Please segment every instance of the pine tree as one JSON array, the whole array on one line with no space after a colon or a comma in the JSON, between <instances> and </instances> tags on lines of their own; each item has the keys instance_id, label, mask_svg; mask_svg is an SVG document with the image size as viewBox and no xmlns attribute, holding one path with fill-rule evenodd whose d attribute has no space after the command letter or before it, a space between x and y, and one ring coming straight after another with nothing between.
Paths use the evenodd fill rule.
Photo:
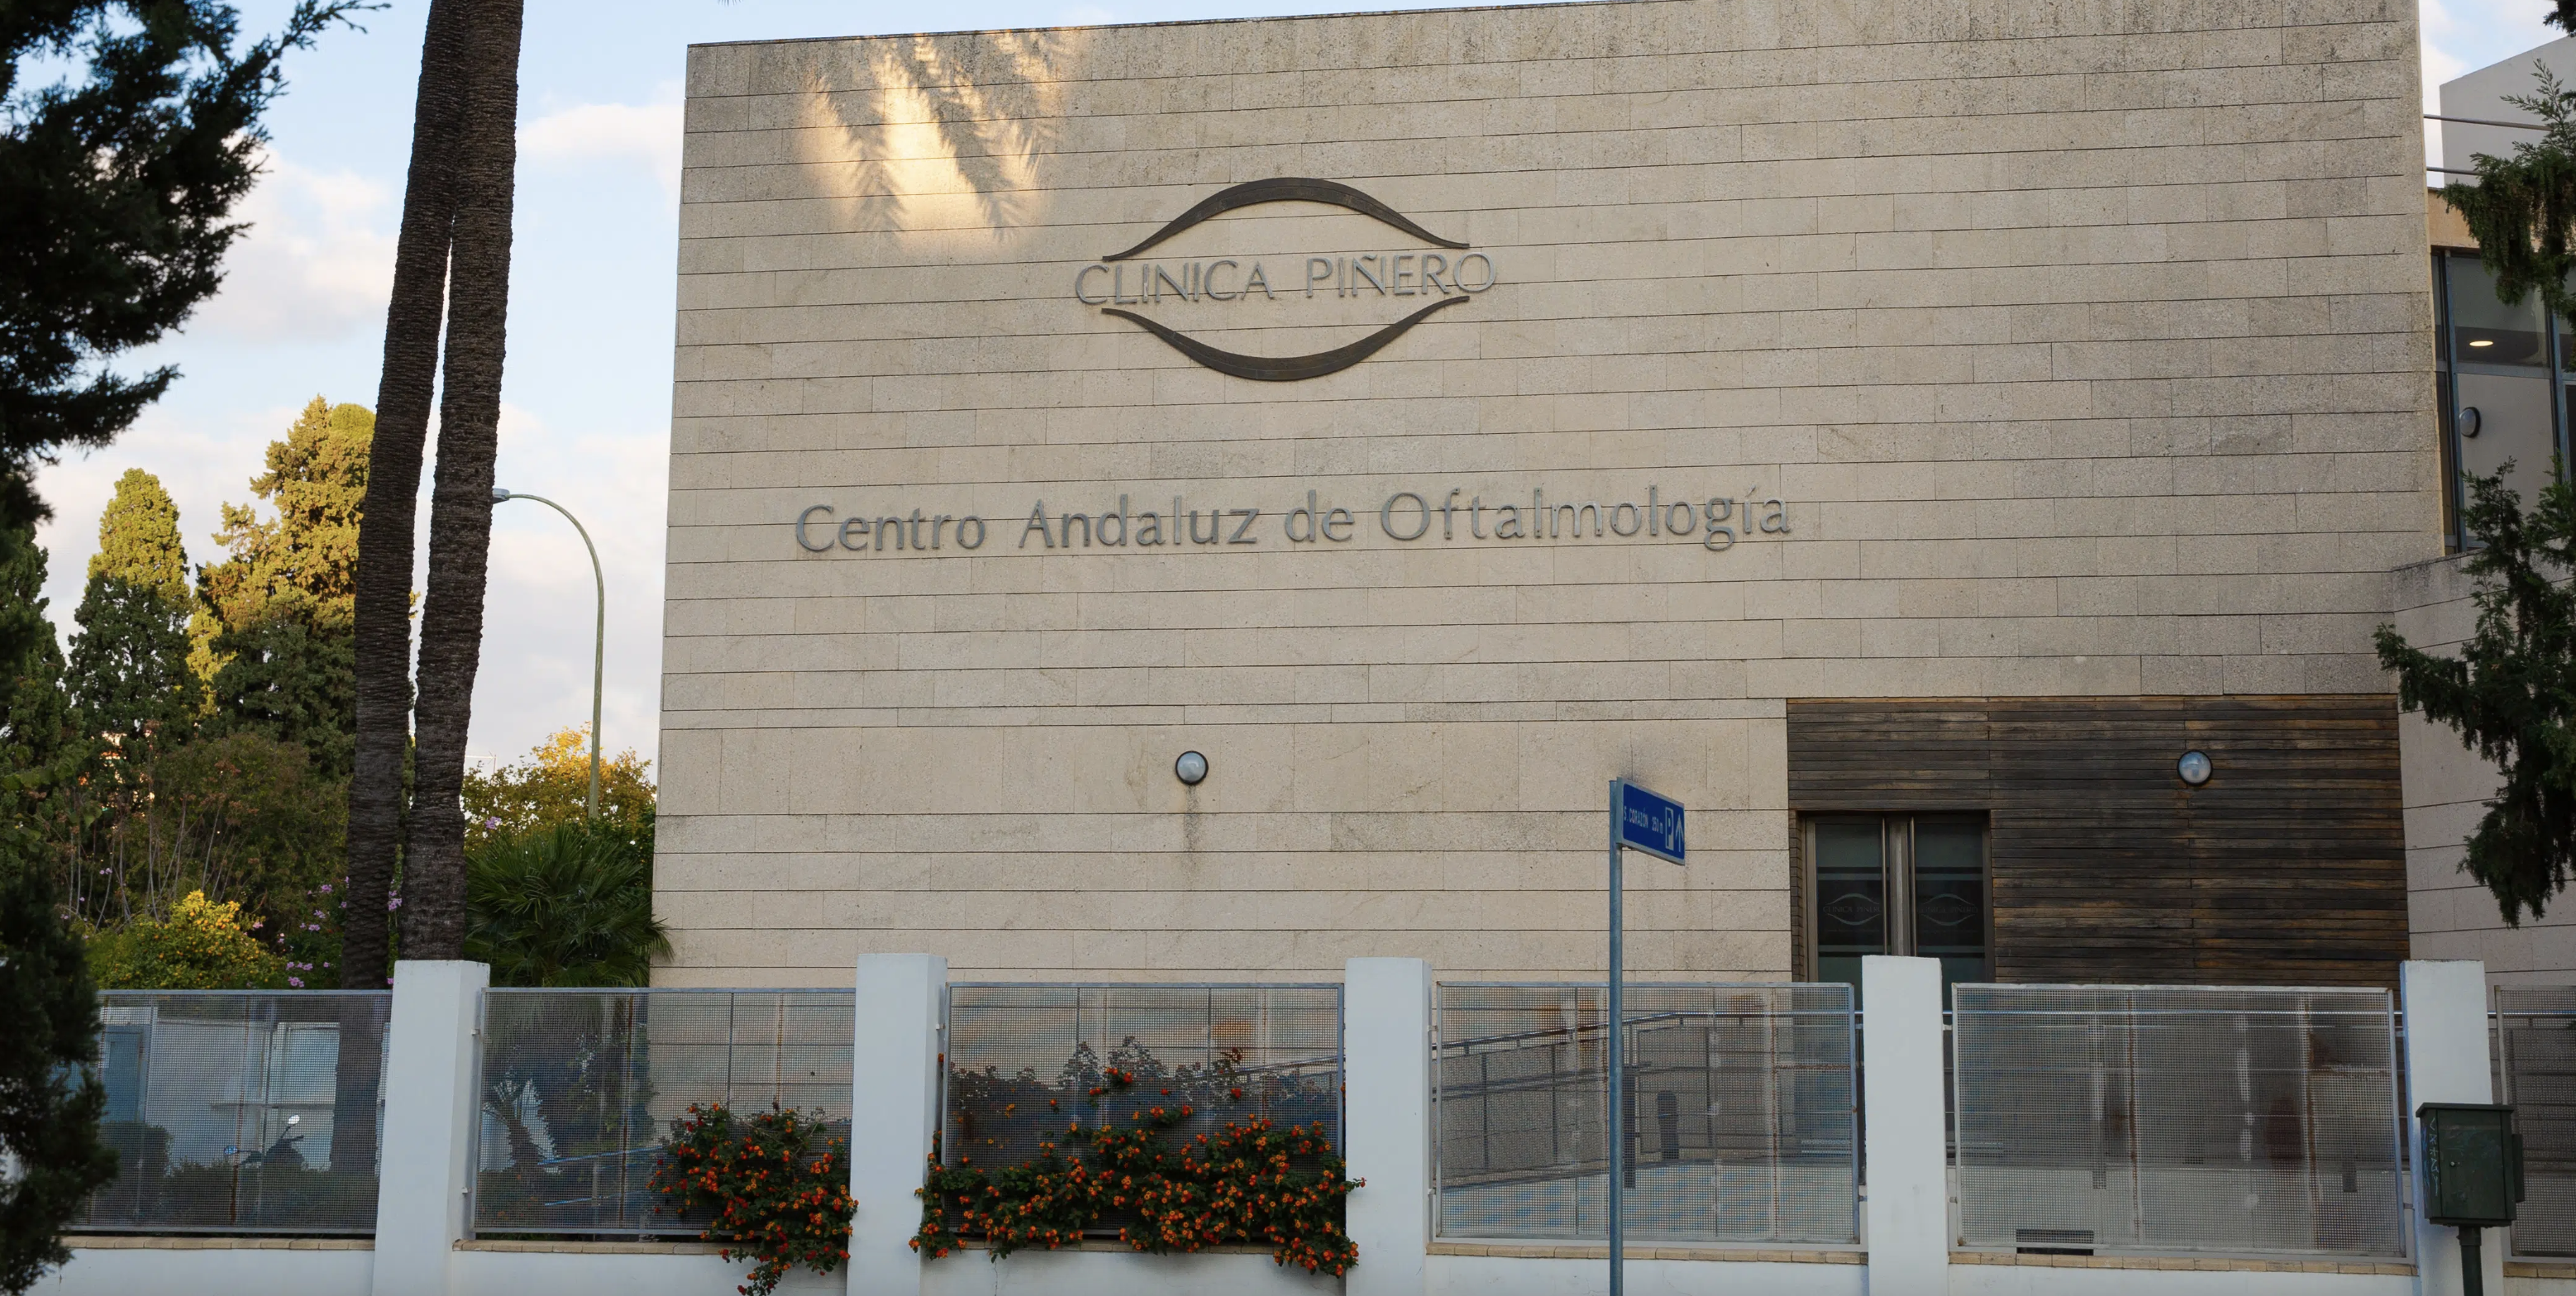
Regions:
<instances>
[{"instance_id":1,"label":"pine tree","mask_svg":"<svg viewBox=\"0 0 2576 1296\"><path fill-rule=\"evenodd\" d=\"M2466 748L2497 768L2502 779L2466 843L2461 869L2489 889L2507 926L2540 916L2576 875L2576 686L2576 595L2562 575L2576 559L2576 488L2551 472L2529 509L2501 475L2468 478L2469 500L2462 521L2483 543L2465 559L2478 611L2474 632L2452 653L2426 652L2384 624L2373 636L2381 666L2396 674L2401 708L2455 731Z\"/></svg>"},{"instance_id":2,"label":"pine tree","mask_svg":"<svg viewBox=\"0 0 2576 1296\"><path fill-rule=\"evenodd\" d=\"M282 440L268 446L265 473L250 482L256 497L276 508L274 520L263 520L255 505L224 505L224 528L217 535L231 556L199 573L204 626L192 622L192 666L210 681L213 723L217 729L250 728L304 747L324 777L346 777L352 764L355 701L353 607L357 543L374 421L368 409L352 404L332 405L317 395Z\"/></svg>"},{"instance_id":3,"label":"pine tree","mask_svg":"<svg viewBox=\"0 0 2576 1296\"><path fill-rule=\"evenodd\" d=\"M93 1069L99 1029L97 999L84 959L83 943L61 916L52 870L42 863L43 849L21 825L21 791L0 789L0 1148L15 1162L4 1209L0 1209L0 1291L24 1292L48 1269L71 1259L60 1233L95 1191L115 1177L118 1157L97 1139L106 1094Z\"/></svg>"},{"instance_id":4,"label":"pine tree","mask_svg":"<svg viewBox=\"0 0 2576 1296\"><path fill-rule=\"evenodd\" d=\"M69 715L62 693L63 657L42 591L48 562L29 525L0 529L0 769L18 769L50 763L68 735Z\"/></svg>"},{"instance_id":5,"label":"pine tree","mask_svg":"<svg viewBox=\"0 0 2576 1296\"><path fill-rule=\"evenodd\" d=\"M249 482L256 497L276 510L275 520L262 521L256 505L224 505L218 538L230 557L203 570L200 588L223 628L238 631L287 614L315 629L347 630L352 621L357 543L375 418L365 407L353 404L332 405L318 395L309 403L283 440L271 442L266 453L267 472Z\"/></svg>"},{"instance_id":6,"label":"pine tree","mask_svg":"<svg viewBox=\"0 0 2576 1296\"><path fill-rule=\"evenodd\" d=\"M281 56L361 6L350 0L304 0L276 36L240 47L237 11L218 0L22 0L0 7L0 97L11 105L0 127L0 301L0 337L8 340L0 374L0 473L21 475L65 445L102 445L120 433L178 377L166 366L135 376L102 363L164 336L221 285L223 255L244 228L231 213L257 179L265 111L282 89ZM0 524L34 522L42 511L32 492L0 493Z\"/></svg>"}]
</instances>

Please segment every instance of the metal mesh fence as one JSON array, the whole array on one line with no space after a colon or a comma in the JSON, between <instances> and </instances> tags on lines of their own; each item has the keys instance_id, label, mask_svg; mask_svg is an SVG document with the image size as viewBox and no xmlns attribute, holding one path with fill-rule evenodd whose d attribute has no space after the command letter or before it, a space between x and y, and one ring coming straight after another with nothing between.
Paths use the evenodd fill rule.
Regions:
<instances>
[{"instance_id":1,"label":"metal mesh fence","mask_svg":"<svg viewBox=\"0 0 2576 1296\"><path fill-rule=\"evenodd\" d=\"M845 1139L852 1109L853 990L563 990L493 989L484 998L473 1224L477 1232L594 1235L694 1234L703 1222L659 1211L648 1181L671 1123L693 1105L724 1104L744 1113L779 1106L816 1115Z\"/></svg>"},{"instance_id":2,"label":"metal mesh fence","mask_svg":"<svg viewBox=\"0 0 2576 1296\"><path fill-rule=\"evenodd\" d=\"M2395 1257L2404 1255L2400 1124L2391 1000L2384 990L1962 985L1955 988L1956 1136L1961 1245L1969 1249Z\"/></svg>"},{"instance_id":3,"label":"metal mesh fence","mask_svg":"<svg viewBox=\"0 0 2576 1296\"><path fill-rule=\"evenodd\" d=\"M148 992L102 992L101 1078L109 1098L100 1136L118 1156L118 1177L92 1197L73 1228L100 1231L339 1234L372 1235L376 1211L379 1122L388 992Z\"/></svg>"},{"instance_id":4,"label":"metal mesh fence","mask_svg":"<svg viewBox=\"0 0 2576 1296\"><path fill-rule=\"evenodd\" d=\"M1853 1000L1849 985L1632 985L1625 988L1626 1232L1638 1241L1847 1245L1857 1242L1857 1153ZM1606 987L1600 985L1444 984L1439 987L1435 1078L1436 1225L1439 1236L1463 1239L1577 1239L1606 1237Z\"/></svg>"},{"instance_id":5,"label":"metal mesh fence","mask_svg":"<svg viewBox=\"0 0 2576 1296\"><path fill-rule=\"evenodd\" d=\"M2576 986L2506 985L2495 989L2495 1040L2499 1100L2516 1106L2516 1123L2524 1141L2526 1195L2511 1231L2511 1254L2538 1257L2576 1257Z\"/></svg>"},{"instance_id":6,"label":"metal mesh fence","mask_svg":"<svg viewBox=\"0 0 2576 1296\"><path fill-rule=\"evenodd\" d=\"M947 1061L941 1155L946 1164L1015 1165L1036 1156L1040 1141L1056 1142L1076 1122L1093 1127L1121 1125L1151 1107L1191 1106L1193 1116L1170 1130L1175 1141L1255 1118L1286 1126L1320 1126L1339 1147L1342 1121L1341 987L1334 985L1034 984L957 983L949 988L945 1042Z\"/></svg>"}]
</instances>

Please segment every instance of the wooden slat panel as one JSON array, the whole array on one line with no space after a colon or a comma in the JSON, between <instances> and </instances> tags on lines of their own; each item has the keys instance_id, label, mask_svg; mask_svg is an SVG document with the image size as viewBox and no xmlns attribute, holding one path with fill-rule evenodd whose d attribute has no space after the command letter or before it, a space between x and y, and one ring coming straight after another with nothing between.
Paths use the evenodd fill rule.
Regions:
<instances>
[{"instance_id":1,"label":"wooden slat panel","mask_svg":"<svg viewBox=\"0 0 2576 1296\"><path fill-rule=\"evenodd\" d=\"M2396 701L2388 695L2265 697L1792 700L1788 706L1789 797L1798 812L1985 811L1991 821L1996 974L2007 981L2393 985L2408 944ZM2205 788L2189 789L2174 775L2174 760L2192 747L2210 752L2218 772Z\"/></svg>"}]
</instances>

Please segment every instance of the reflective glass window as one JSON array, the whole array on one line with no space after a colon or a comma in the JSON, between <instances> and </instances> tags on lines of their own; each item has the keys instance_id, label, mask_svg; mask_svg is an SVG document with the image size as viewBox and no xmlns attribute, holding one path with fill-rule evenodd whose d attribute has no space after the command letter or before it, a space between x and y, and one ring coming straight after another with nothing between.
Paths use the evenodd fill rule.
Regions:
<instances>
[{"instance_id":1,"label":"reflective glass window","mask_svg":"<svg viewBox=\"0 0 2576 1296\"><path fill-rule=\"evenodd\" d=\"M1919 818L1913 824L1912 884L1915 955L1941 959L1945 987L1963 981L1976 982L1988 979L1988 906L1984 824L1975 820Z\"/></svg>"},{"instance_id":2,"label":"reflective glass window","mask_svg":"<svg viewBox=\"0 0 2576 1296\"><path fill-rule=\"evenodd\" d=\"M1887 894L1884 841L1878 817L1834 818L1817 821L1813 835L1817 979L1859 984L1862 956L1887 953Z\"/></svg>"},{"instance_id":3,"label":"reflective glass window","mask_svg":"<svg viewBox=\"0 0 2576 1296\"><path fill-rule=\"evenodd\" d=\"M2537 293L2528 294L2522 302L2509 305L2497 299L2494 277L2474 255L2449 257L2448 271L2451 354L2454 363L2541 367L2547 364L2543 310Z\"/></svg>"},{"instance_id":4,"label":"reflective glass window","mask_svg":"<svg viewBox=\"0 0 2576 1296\"><path fill-rule=\"evenodd\" d=\"M1991 977L1990 873L1983 816L1886 814L1815 816L1807 819L1814 978L1859 985L1862 958L1880 953L1940 959L1945 986Z\"/></svg>"}]
</instances>

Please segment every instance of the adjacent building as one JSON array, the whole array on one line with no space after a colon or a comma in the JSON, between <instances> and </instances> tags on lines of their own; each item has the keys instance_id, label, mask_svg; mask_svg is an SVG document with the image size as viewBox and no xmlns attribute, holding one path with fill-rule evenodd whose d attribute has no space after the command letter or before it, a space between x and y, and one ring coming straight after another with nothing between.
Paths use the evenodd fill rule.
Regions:
<instances>
[{"instance_id":1,"label":"adjacent building","mask_svg":"<svg viewBox=\"0 0 2576 1296\"><path fill-rule=\"evenodd\" d=\"M2428 635L2460 615L2453 474L2505 440L2459 441L2448 405L2486 371L2434 344L2471 326L2474 260L2429 260L2415 6L2406 0L2269 5L1644 1L700 46L688 63L656 901L674 933L668 984L824 984L861 951L930 950L970 978L1331 979L1352 955L1421 955L1451 978L1599 975L1605 782L1627 776L1689 804L1689 864L1631 864L1629 968L1639 978L1843 978L1869 952L1937 954L1957 979L2375 985L2465 927L2425 910L2477 781L2402 719L2368 637L2392 619Z\"/></svg>"}]
</instances>

